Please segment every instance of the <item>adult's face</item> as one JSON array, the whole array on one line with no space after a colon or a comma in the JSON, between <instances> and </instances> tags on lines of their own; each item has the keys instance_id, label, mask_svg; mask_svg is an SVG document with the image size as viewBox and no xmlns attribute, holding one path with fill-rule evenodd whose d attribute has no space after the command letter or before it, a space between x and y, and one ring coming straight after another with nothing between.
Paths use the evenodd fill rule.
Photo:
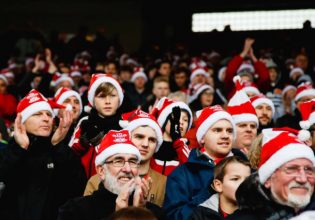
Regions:
<instances>
[{"instance_id":1,"label":"adult's face","mask_svg":"<svg viewBox=\"0 0 315 220\"><path fill-rule=\"evenodd\" d=\"M145 86L146 81L145 80L143 77L137 77L134 82L135 87L138 89L143 89Z\"/></svg>"},{"instance_id":2,"label":"adult's face","mask_svg":"<svg viewBox=\"0 0 315 220\"><path fill-rule=\"evenodd\" d=\"M163 76L169 76L171 72L171 65L168 63L162 63L159 69L159 73Z\"/></svg>"},{"instance_id":3,"label":"adult's face","mask_svg":"<svg viewBox=\"0 0 315 220\"><path fill-rule=\"evenodd\" d=\"M236 147L241 148L239 149L245 148L249 148L254 139L257 135L257 126L255 122L242 122L237 124L236 125L236 138L235 143Z\"/></svg>"},{"instance_id":4,"label":"adult's face","mask_svg":"<svg viewBox=\"0 0 315 220\"><path fill-rule=\"evenodd\" d=\"M110 116L114 115L119 107L120 102L117 90L115 89L113 89L110 94L106 96L102 93L97 94L94 98L94 104L97 111L97 112L103 116Z\"/></svg>"},{"instance_id":5,"label":"adult's face","mask_svg":"<svg viewBox=\"0 0 315 220\"><path fill-rule=\"evenodd\" d=\"M228 121L223 119L218 121L211 126L205 134L201 141L201 144L205 146L206 151L211 157L216 158L220 158L224 157L229 154L232 148L233 132L233 128L232 124Z\"/></svg>"},{"instance_id":6,"label":"adult's face","mask_svg":"<svg viewBox=\"0 0 315 220\"><path fill-rule=\"evenodd\" d=\"M290 206L290 207L299 208L306 206L309 202L312 194L314 190L315 179L314 178L314 167L311 161L307 159L303 158L299 158L290 161L286 163L274 172L270 178L264 184L266 188L270 189L273 197L278 203Z\"/></svg>"},{"instance_id":7,"label":"adult's face","mask_svg":"<svg viewBox=\"0 0 315 220\"><path fill-rule=\"evenodd\" d=\"M211 105L213 102L214 97L213 92L209 89L208 89L203 92L202 93L200 97L200 100L202 108L211 106Z\"/></svg>"},{"instance_id":8,"label":"adult's face","mask_svg":"<svg viewBox=\"0 0 315 220\"><path fill-rule=\"evenodd\" d=\"M271 122L272 118L272 110L271 106L268 105L264 103L263 103L259 105L255 108L257 116L261 125L267 125Z\"/></svg>"},{"instance_id":9,"label":"adult's face","mask_svg":"<svg viewBox=\"0 0 315 220\"><path fill-rule=\"evenodd\" d=\"M67 106L67 104L70 104L72 107L73 114L74 120L75 121L79 118L80 114L80 102L75 96L71 96L64 100L64 103L63 101L62 105ZM60 109L59 112L60 115L62 115L62 111L66 110L64 109Z\"/></svg>"},{"instance_id":10,"label":"adult's face","mask_svg":"<svg viewBox=\"0 0 315 220\"><path fill-rule=\"evenodd\" d=\"M157 146L157 137L155 132L151 127L147 126L139 126L131 132L131 140L135 146L139 149L141 156L141 162L146 162L151 159L154 153Z\"/></svg>"},{"instance_id":11,"label":"adult's face","mask_svg":"<svg viewBox=\"0 0 315 220\"><path fill-rule=\"evenodd\" d=\"M186 74L184 73L186 72L179 72L181 73L177 73L174 78L175 78L175 82L178 87L180 88L184 88L186 84L187 78Z\"/></svg>"},{"instance_id":12,"label":"adult's face","mask_svg":"<svg viewBox=\"0 0 315 220\"><path fill-rule=\"evenodd\" d=\"M53 125L53 118L52 114L48 111L47 110L43 110L38 112L37 112L30 116L24 123L25 127L27 132L34 135L39 136L47 137L51 134Z\"/></svg>"},{"instance_id":13,"label":"adult's face","mask_svg":"<svg viewBox=\"0 0 315 220\"><path fill-rule=\"evenodd\" d=\"M278 73L276 69L274 68L270 68L269 71L269 77L271 82L275 82L277 79Z\"/></svg>"},{"instance_id":14,"label":"adult's face","mask_svg":"<svg viewBox=\"0 0 315 220\"><path fill-rule=\"evenodd\" d=\"M161 99L161 98L169 95L170 91L169 84L166 82L159 82L154 84L153 93L157 98L157 99Z\"/></svg>"}]
</instances>

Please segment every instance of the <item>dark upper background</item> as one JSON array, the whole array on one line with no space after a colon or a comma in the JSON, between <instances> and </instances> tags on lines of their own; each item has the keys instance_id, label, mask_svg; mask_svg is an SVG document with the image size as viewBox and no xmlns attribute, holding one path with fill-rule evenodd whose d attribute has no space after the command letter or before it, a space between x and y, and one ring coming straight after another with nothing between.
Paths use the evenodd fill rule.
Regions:
<instances>
[{"instance_id":1,"label":"dark upper background","mask_svg":"<svg viewBox=\"0 0 315 220\"><path fill-rule=\"evenodd\" d=\"M75 34L80 26L88 27L88 33L94 33L102 27L106 37L113 42L118 42L126 52L142 51L157 45L164 49L171 49L177 45L183 45L190 49L191 53L215 49L223 53L239 50L245 36L251 36L257 39L256 47L280 47L284 49L288 46L295 48L307 47L312 51L314 47L312 31L301 34L301 30L281 31L232 32L191 33L191 17L194 12L229 11L286 9L315 8L315 0L266 0L262 1L246 0L212 0L176 1L114 0L57 0L53 1L43 0L2 0L0 4L0 55L1 61L10 54L17 37L11 34L25 30L37 29L48 42L58 32L71 33Z\"/></svg>"}]
</instances>

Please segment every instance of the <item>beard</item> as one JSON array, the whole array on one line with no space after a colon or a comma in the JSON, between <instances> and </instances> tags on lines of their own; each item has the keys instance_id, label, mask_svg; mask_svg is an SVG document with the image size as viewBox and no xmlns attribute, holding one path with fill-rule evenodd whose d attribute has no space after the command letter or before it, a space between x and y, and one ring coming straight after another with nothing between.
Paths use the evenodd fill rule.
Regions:
<instances>
[{"instance_id":1,"label":"beard","mask_svg":"<svg viewBox=\"0 0 315 220\"><path fill-rule=\"evenodd\" d=\"M294 208L302 208L308 205L310 201L312 193L312 187L309 182L308 182L304 184L300 184L296 182L291 182L288 186L289 189L287 201L283 201L277 196L275 192L271 189L271 192L273 197L278 203ZM290 192L290 189L294 187L303 187L307 189L308 191L308 193L304 195L297 195Z\"/></svg>"}]
</instances>

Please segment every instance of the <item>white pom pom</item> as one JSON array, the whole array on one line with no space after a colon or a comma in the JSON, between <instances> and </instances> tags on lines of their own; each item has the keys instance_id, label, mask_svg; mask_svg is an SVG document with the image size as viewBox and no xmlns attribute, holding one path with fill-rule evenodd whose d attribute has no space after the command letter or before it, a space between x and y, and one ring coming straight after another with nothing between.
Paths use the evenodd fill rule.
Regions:
<instances>
[{"instance_id":1,"label":"white pom pom","mask_svg":"<svg viewBox=\"0 0 315 220\"><path fill-rule=\"evenodd\" d=\"M71 104L67 104L65 110L71 112L72 112L73 108Z\"/></svg>"},{"instance_id":2,"label":"white pom pom","mask_svg":"<svg viewBox=\"0 0 315 220\"><path fill-rule=\"evenodd\" d=\"M84 110L86 113L90 113L90 112L92 108L92 107L89 106L89 105L85 105L87 106L84 106Z\"/></svg>"},{"instance_id":3,"label":"white pom pom","mask_svg":"<svg viewBox=\"0 0 315 220\"><path fill-rule=\"evenodd\" d=\"M241 82L241 77L238 75L237 75L233 77L233 82L236 84L237 81Z\"/></svg>"},{"instance_id":4,"label":"white pom pom","mask_svg":"<svg viewBox=\"0 0 315 220\"><path fill-rule=\"evenodd\" d=\"M304 121L300 121L299 124L302 129L306 130L310 128L311 124L308 120Z\"/></svg>"},{"instance_id":5,"label":"white pom pom","mask_svg":"<svg viewBox=\"0 0 315 220\"><path fill-rule=\"evenodd\" d=\"M126 120L121 120L120 119L119 124L122 128L126 128L128 126L129 122Z\"/></svg>"},{"instance_id":6,"label":"white pom pom","mask_svg":"<svg viewBox=\"0 0 315 220\"><path fill-rule=\"evenodd\" d=\"M298 134L298 136L299 140L303 141L303 142L307 140L311 137L310 132L306 130L300 130Z\"/></svg>"}]
</instances>

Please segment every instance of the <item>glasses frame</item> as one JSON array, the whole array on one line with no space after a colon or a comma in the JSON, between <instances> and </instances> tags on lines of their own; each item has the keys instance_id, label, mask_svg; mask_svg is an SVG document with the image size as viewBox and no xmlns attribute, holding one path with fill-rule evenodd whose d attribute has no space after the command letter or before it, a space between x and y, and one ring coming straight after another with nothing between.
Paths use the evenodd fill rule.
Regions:
<instances>
[{"instance_id":1,"label":"glasses frame","mask_svg":"<svg viewBox=\"0 0 315 220\"><path fill-rule=\"evenodd\" d=\"M137 160L126 160L119 158L115 158L117 159L114 159L110 161L105 161L104 164L111 164L115 167L121 168L125 166L125 165L127 161L128 163L131 169L132 168L137 168L141 165L140 164Z\"/></svg>"}]
</instances>

